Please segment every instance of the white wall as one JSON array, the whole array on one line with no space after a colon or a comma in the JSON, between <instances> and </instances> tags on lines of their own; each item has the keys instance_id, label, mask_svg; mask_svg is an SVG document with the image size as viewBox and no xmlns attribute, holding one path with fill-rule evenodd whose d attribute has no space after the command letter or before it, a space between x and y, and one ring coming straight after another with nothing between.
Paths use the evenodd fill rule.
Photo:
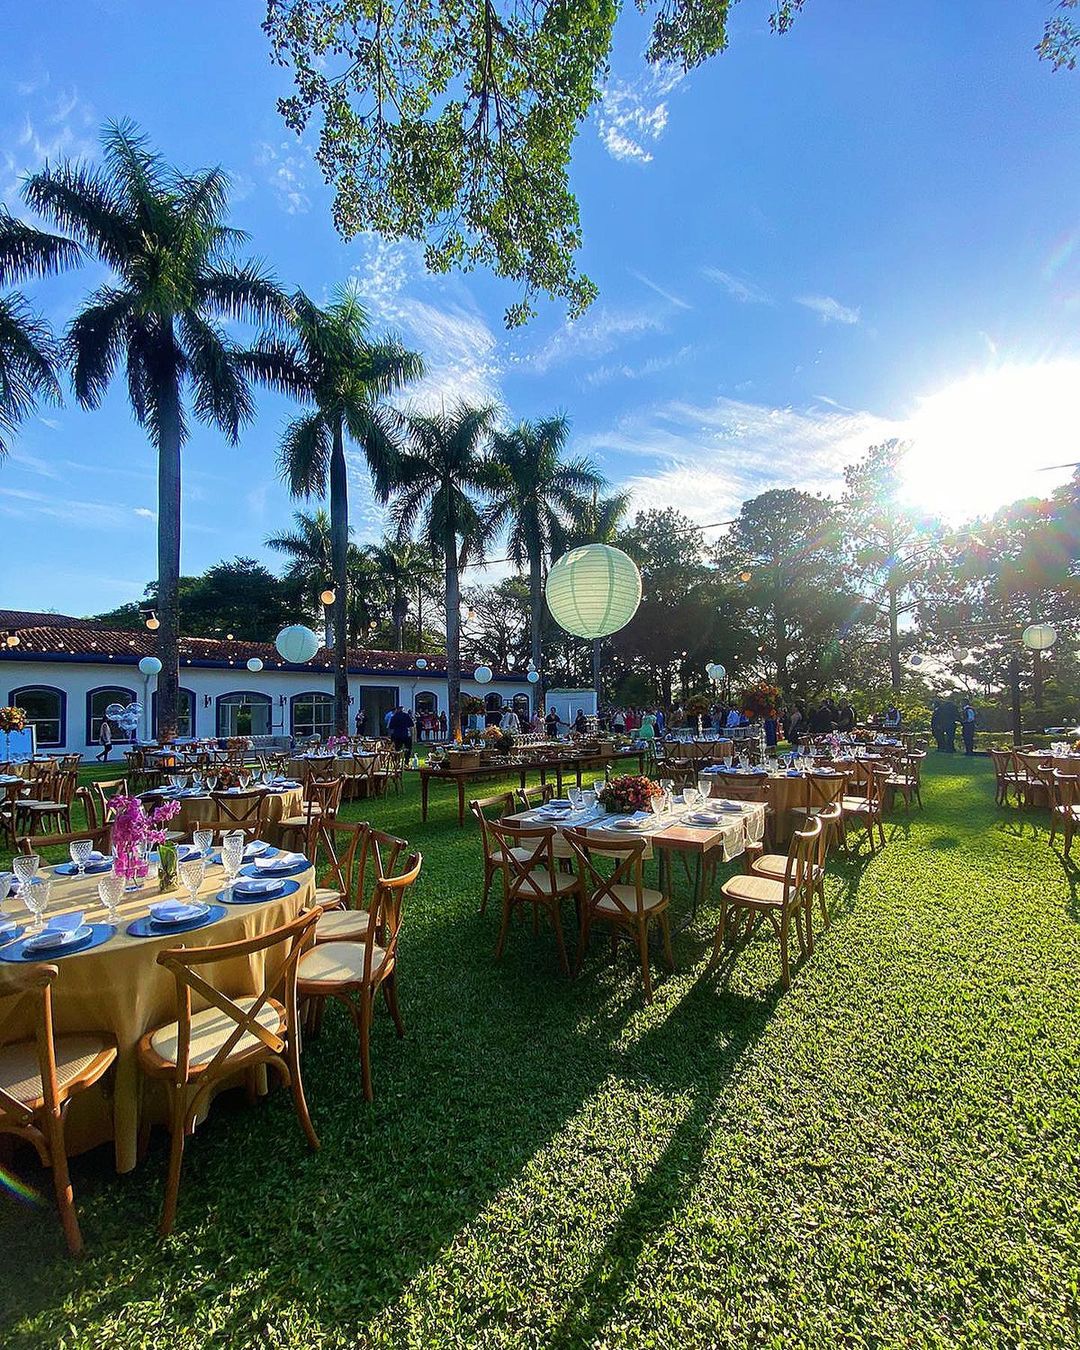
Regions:
<instances>
[{"instance_id":1,"label":"white wall","mask_svg":"<svg viewBox=\"0 0 1080 1350\"><path fill-rule=\"evenodd\" d=\"M29 685L45 685L63 690L66 695L66 741L59 749L88 753L99 748L86 742L87 694L103 686L112 685L131 690L144 706L144 722L139 738L150 738L150 708L157 677L144 678L135 664L109 660L91 663L12 659L0 655L0 703L7 705L14 690ZM266 669L254 674L241 661L236 667L204 668L180 664L180 685L195 694L195 735L215 736L217 725L216 698L231 692L251 691L271 696L271 733L288 736L291 730L291 696L309 692L333 693L333 675L330 669L287 671ZM397 701L411 710L415 693L430 691L436 695L438 712L447 709L446 676L429 671L409 671L350 676L350 723L358 708L361 688L387 688L397 691ZM528 682L496 681L484 686L463 679L462 692L480 696L497 690L507 702L520 692L530 693ZM366 732L376 733L369 716Z\"/></svg>"}]
</instances>

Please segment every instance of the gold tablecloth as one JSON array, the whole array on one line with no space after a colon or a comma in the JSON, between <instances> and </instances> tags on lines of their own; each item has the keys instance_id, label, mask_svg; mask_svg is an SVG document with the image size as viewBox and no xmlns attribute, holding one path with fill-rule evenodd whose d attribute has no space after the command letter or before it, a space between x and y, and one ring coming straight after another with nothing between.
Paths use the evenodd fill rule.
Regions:
<instances>
[{"instance_id":1,"label":"gold tablecloth","mask_svg":"<svg viewBox=\"0 0 1080 1350\"><path fill-rule=\"evenodd\" d=\"M159 897L155 881L126 896L120 908L123 920L111 940L96 948L55 960L59 973L52 992L55 1032L102 1031L114 1036L120 1048L112 1086L100 1085L72 1100L65 1128L70 1153L77 1153L113 1138L117 1172L127 1172L135 1166L140 1116L140 1073L135 1051L143 1033L177 1018L175 980L156 960L159 951L172 946L206 946L258 936L288 921L314 900L314 871L310 869L297 877L298 891L259 903L227 906L227 916L201 929L159 937L140 938L127 935L126 924L146 914ZM107 922L97 895L97 876L78 878L55 877L46 917L81 909L89 923ZM264 954L260 953L209 968L207 977L230 996L256 992L262 985ZM32 1035L31 1025L10 1015L0 1022L0 1044ZM219 866L211 866L199 894L209 901L223 887L225 875ZM164 1119L163 1103L150 1089L157 1086L147 1083L142 1105L152 1119ZM24 924L30 917L16 899L0 904L0 911ZM167 898L185 899L186 892L178 890Z\"/></svg>"},{"instance_id":2,"label":"gold tablecloth","mask_svg":"<svg viewBox=\"0 0 1080 1350\"><path fill-rule=\"evenodd\" d=\"M208 793L206 796L180 798L180 811L168 824L168 830L188 837L200 822L212 818L215 814L213 803ZM275 824L284 817L298 815L303 812L303 793L301 787L278 792L268 792L266 803L266 820L269 826Z\"/></svg>"}]
</instances>

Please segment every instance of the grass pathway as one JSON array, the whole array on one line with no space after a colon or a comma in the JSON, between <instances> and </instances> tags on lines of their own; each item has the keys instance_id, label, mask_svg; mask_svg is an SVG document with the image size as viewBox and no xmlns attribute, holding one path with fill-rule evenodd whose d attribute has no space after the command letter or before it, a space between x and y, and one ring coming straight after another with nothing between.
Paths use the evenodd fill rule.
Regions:
<instances>
[{"instance_id":1,"label":"grass pathway","mask_svg":"<svg viewBox=\"0 0 1080 1350\"><path fill-rule=\"evenodd\" d=\"M323 1151L307 1154L283 1093L254 1110L222 1099L187 1151L176 1235L162 1244L153 1236L165 1159L162 1133L137 1173L118 1180L103 1153L76 1161L74 1174L89 1254L77 1267L64 1258L53 1213L0 1203L0 1340L7 1346L739 1346L1059 1346L1077 1343L1080 1212L1080 923L1074 887L1046 840L1045 820L996 809L989 763L929 760L923 814L893 817L889 847L872 860L836 866L831 883L832 925L781 998L775 942L755 940L723 982L705 974L712 910L676 941L677 975L659 977L655 1004L646 1008L627 956L613 966L601 942L575 984L559 977L551 935L515 926L503 964L493 965L494 916L476 914L478 851L474 832L455 829L449 798L419 827L416 790L375 807L375 819L425 851L425 874L405 923L401 998L409 1038L398 1044L384 1015L373 1033L376 1103L362 1103L353 1040L343 1018L332 1016L305 1058L306 1087Z\"/></svg>"}]
</instances>

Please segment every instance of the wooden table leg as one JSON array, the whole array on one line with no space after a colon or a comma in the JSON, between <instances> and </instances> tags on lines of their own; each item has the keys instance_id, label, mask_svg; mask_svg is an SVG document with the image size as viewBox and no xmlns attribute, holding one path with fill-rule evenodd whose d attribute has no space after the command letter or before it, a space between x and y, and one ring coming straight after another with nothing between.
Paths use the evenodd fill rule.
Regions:
<instances>
[{"instance_id":1,"label":"wooden table leg","mask_svg":"<svg viewBox=\"0 0 1080 1350\"><path fill-rule=\"evenodd\" d=\"M555 764L556 774L556 796L561 798L563 794L562 777L562 770L563 766L561 760Z\"/></svg>"}]
</instances>

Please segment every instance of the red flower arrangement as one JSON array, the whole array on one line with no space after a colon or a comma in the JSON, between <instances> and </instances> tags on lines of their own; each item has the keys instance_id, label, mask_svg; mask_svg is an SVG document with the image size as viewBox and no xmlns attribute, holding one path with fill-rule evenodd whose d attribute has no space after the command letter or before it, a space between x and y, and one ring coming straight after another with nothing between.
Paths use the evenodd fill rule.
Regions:
<instances>
[{"instance_id":1,"label":"red flower arrangement","mask_svg":"<svg viewBox=\"0 0 1080 1350\"><path fill-rule=\"evenodd\" d=\"M776 687L762 681L743 690L739 697L739 708L751 719L774 716L782 698L781 691Z\"/></svg>"},{"instance_id":2,"label":"red flower arrangement","mask_svg":"<svg viewBox=\"0 0 1080 1350\"><path fill-rule=\"evenodd\" d=\"M622 813L648 810L653 799L660 794L660 788L647 777L642 775L620 775L610 779L597 794L599 803L609 812Z\"/></svg>"}]
</instances>

